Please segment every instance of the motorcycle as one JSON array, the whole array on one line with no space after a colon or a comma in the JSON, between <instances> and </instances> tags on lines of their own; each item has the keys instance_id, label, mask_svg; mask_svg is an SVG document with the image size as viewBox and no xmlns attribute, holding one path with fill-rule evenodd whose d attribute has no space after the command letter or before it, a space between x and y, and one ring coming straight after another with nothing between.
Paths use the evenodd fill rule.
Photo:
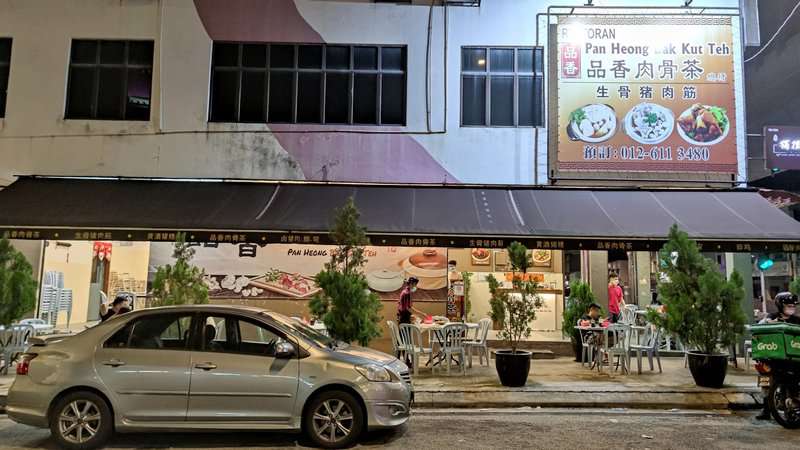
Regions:
<instances>
[{"instance_id":1,"label":"motorcycle","mask_svg":"<svg viewBox=\"0 0 800 450\"><path fill-rule=\"evenodd\" d=\"M758 381L759 387L768 388L766 401L773 417L782 427L789 429L800 429L800 362L794 360L772 359L762 359L756 361L755 368L759 374Z\"/></svg>"}]
</instances>

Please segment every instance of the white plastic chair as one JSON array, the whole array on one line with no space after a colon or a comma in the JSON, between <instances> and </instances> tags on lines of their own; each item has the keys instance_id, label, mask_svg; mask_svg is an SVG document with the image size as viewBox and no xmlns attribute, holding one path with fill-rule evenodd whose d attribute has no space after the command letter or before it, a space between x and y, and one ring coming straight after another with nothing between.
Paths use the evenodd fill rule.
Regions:
<instances>
[{"instance_id":1,"label":"white plastic chair","mask_svg":"<svg viewBox=\"0 0 800 450\"><path fill-rule=\"evenodd\" d=\"M399 358L401 357L405 350L402 344L397 323L391 320L386 322L391 334L392 348L395 356Z\"/></svg>"},{"instance_id":2,"label":"white plastic chair","mask_svg":"<svg viewBox=\"0 0 800 450\"><path fill-rule=\"evenodd\" d=\"M626 304L624 308L619 312L621 312L620 323L628 325L634 325L635 321L635 317L636 311L639 307L636 305L632 305Z\"/></svg>"},{"instance_id":3,"label":"white plastic chair","mask_svg":"<svg viewBox=\"0 0 800 450\"><path fill-rule=\"evenodd\" d=\"M752 340L749 339L744 341L744 346L743 350L744 356L745 370L749 370L750 368L750 361L752 354Z\"/></svg>"},{"instance_id":4,"label":"white plastic chair","mask_svg":"<svg viewBox=\"0 0 800 450\"><path fill-rule=\"evenodd\" d=\"M642 373L642 357L643 353L647 355L651 372L654 370L653 359L655 357L657 361L660 373L662 372L662 368L660 359L659 348L661 334L659 329L651 325L646 328L644 339L642 344L637 343L630 345L630 351L636 351L638 375Z\"/></svg>"},{"instance_id":5,"label":"white plastic chair","mask_svg":"<svg viewBox=\"0 0 800 450\"><path fill-rule=\"evenodd\" d=\"M589 331L577 330L581 340L582 351L581 358L582 367L587 365L591 366L593 361L594 346L590 339L591 335ZM579 327L581 320L578 320L576 324Z\"/></svg>"},{"instance_id":6,"label":"white plastic chair","mask_svg":"<svg viewBox=\"0 0 800 450\"><path fill-rule=\"evenodd\" d=\"M6 375L12 363L18 355L25 352L28 346L28 339L34 336L35 332L34 328L29 325L13 325L1 331L0 332L0 355L3 361L3 365L0 369L0 374Z\"/></svg>"},{"instance_id":7,"label":"white plastic chair","mask_svg":"<svg viewBox=\"0 0 800 450\"><path fill-rule=\"evenodd\" d=\"M492 323L491 319L485 318L479 321L475 339L466 341L464 343L467 353L467 359L469 367L472 368L472 350L474 349L478 350L479 361L482 366L484 363L484 356L486 359L486 366L489 366L489 356L487 336Z\"/></svg>"},{"instance_id":8,"label":"white plastic chair","mask_svg":"<svg viewBox=\"0 0 800 450\"><path fill-rule=\"evenodd\" d=\"M601 371L604 363L604 358L607 357L609 367L611 366L613 357L617 357L617 361L614 370L622 367L623 373L628 373L630 342L629 344L630 332L629 327L623 324L616 324L610 326L604 333L604 341L603 346L600 350L600 355L598 355L598 370ZM614 341L613 345L609 347L609 339Z\"/></svg>"},{"instance_id":9,"label":"white plastic chair","mask_svg":"<svg viewBox=\"0 0 800 450\"><path fill-rule=\"evenodd\" d=\"M423 339L420 329L416 325L410 324L400 324L399 329L400 342L405 350L406 354L411 356L415 376L418 375L419 367L420 366L419 359L420 355L428 355L428 361L430 362L433 356L432 348L423 346Z\"/></svg>"},{"instance_id":10,"label":"white plastic chair","mask_svg":"<svg viewBox=\"0 0 800 450\"><path fill-rule=\"evenodd\" d=\"M466 325L459 323L448 323L439 331L441 338L442 346L440 350L443 357L442 364L447 364L447 374L450 375L450 368L453 357L458 356L462 374L466 375L466 363L465 359L466 355L464 344L467 329Z\"/></svg>"}]
</instances>

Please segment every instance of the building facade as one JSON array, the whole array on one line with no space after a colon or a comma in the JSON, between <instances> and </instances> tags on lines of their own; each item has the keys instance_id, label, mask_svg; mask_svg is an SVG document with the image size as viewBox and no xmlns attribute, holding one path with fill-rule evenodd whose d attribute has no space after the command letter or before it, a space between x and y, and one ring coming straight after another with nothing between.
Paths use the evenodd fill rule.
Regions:
<instances>
[{"instance_id":1,"label":"building facade","mask_svg":"<svg viewBox=\"0 0 800 450\"><path fill-rule=\"evenodd\" d=\"M696 0L689 9L680 1L608 0L576 10L557 1L523 0L446 1L304 0L28 0L0 0L0 185L10 185L18 175L159 178L283 180L340 182L529 185L647 186L660 188L701 186L734 187L747 180L743 76L743 29L738 0ZM682 24L703 25L704 15L714 16L727 33L717 48L701 41L700 54L724 55L726 79L696 78L697 84L722 82L727 109L724 163L704 165L665 165L665 154L628 165L642 155L625 150L626 167L565 165L559 153L565 141L562 119L583 108L563 112L557 108L568 86L557 84L569 77L560 30L579 25L590 38L615 39L587 25L594 19L617 25L665 30L652 39L674 39L669 30ZM567 253L555 247L546 278L553 296L553 332L563 303L564 281L574 274L590 280L602 300L609 271L620 274L634 302L649 305L658 268L652 253L617 247ZM632 79L617 60L648 66L634 46L609 43L609 49L623 56L586 60L583 74L607 64L590 103L605 104L602 88L622 97L613 67ZM91 320L98 292L115 283L106 275L72 291L70 302L84 309L73 321ZM55 249L22 244L44 271L65 271ZM470 270L503 272L504 263L465 251L453 257ZM77 244L68 251L85 256L80 278L96 272L98 255L91 245ZM113 270L122 290L142 279L141 268ZM729 269L750 267L749 258L727 254L718 258ZM666 91L656 82L659 97L645 97L645 90L638 90L640 100L665 99ZM139 249L144 262L159 251ZM112 265L121 260L115 243ZM682 90L684 108L692 91ZM590 53L588 42L577 49Z\"/></svg>"},{"instance_id":2,"label":"building facade","mask_svg":"<svg viewBox=\"0 0 800 450\"><path fill-rule=\"evenodd\" d=\"M504 184L549 184L545 69L548 55L547 10L560 2L531 0L485 0L477 7L443 6L442 2L395 2L316 0L213 1L209 0L137 1L6 1L0 2L0 36L11 42L6 103L0 123L0 183L7 184L20 174L108 176L277 179L342 181ZM737 100L741 102L741 52L738 20L732 22ZM127 50L108 47L108 58L91 48L111 39L134 45ZM247 46L243 59L237 59L240 43L272 44L269 65L259 46ZM603 6L651 6L653 1L603 1ZM738 7L737 0L697 2L709 7ZM738 159L744 171L744 145L740 145ZM127 60L109 53L131 51Z\"/></svg>"}]
</instances>

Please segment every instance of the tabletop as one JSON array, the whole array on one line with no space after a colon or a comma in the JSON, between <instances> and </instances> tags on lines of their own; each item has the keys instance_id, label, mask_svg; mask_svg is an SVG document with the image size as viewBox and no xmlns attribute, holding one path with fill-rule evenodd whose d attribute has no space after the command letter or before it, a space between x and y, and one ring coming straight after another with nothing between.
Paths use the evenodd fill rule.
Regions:
<instances>
[{"instance_id":1,"label":"tabletop","mask_svg":"<svg viewBox=\"0 0 800 450\"><path fill-rule=\"evenodd\" d=\"M447 324L427 323L417 323L416 325L423 331L427 331L432 330L437 331L442 329ZM469 329L474 329L478 328L478 323L462 323ZM457 323L462 324L461 322L449 322L452 323Z\"/></svg>"},{"instance_id":2,"label":"tabletop","mask_svg":"<svg viewBox=\"0 0 800 450\"><path fill-rule=\"evenodd\" d=\"M609 327L596 326L588 327L575 326L574 328L578 330L589 331L595 331L595 332L608 330Z\"/></svg>"}]
</instances>

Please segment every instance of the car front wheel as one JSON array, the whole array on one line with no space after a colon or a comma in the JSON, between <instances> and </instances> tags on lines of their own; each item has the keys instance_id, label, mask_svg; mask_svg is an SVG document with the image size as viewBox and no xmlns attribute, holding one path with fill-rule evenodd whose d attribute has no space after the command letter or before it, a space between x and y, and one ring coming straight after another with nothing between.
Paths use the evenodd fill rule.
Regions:
<instances>
[{"instance_id":1,"label":"car front wheel","mask_svg":"<svg viewBox=\"0 0 800 450\"><path fill-rule=\"evenodd\" d=\"M61 448L72 450L86 450L99 448L105 444L111 436L113 431L112 416L109 406L103 398L91 392L73 392L59 399L53 407L49 421L51 433Z\"/></svg>"},{"instance_id":2,"label":"car front wheel","mask_svg":"<svg viewBox=\"0 0 800 450\"><path fill-rule=\"evenodd\" d=\"M304 423L304 430L310 439L318 446L324 448L344 448L352 445L360 436L364 428L364 413L358 401L349 393L342 391L327 391L315 397L307 408Z\"/></svg>"}]
</instances>

